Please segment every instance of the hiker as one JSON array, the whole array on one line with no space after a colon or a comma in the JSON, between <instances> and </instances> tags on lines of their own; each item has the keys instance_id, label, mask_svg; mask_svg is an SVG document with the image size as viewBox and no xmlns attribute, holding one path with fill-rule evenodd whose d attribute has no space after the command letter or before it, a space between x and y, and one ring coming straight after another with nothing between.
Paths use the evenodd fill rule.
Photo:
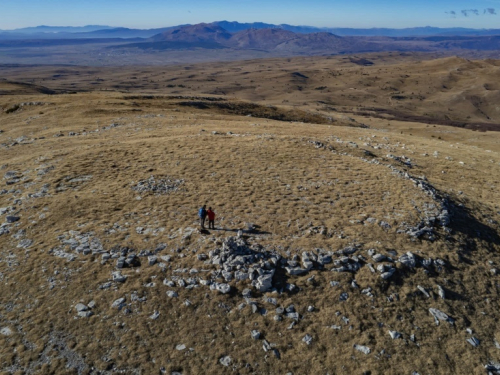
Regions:
<instances>
[{"instance_id":1,"label":"hiker","mask_svg":"<svg viewBox=\"0 0 500 375\"><path fill-rule=\"evenodd\" d=\"M215 219L215 213L213 212L211 207L210 206L207 212L209 223L209 229L215 229L214 223Z\"/></svg>"},{"instance_id":2,"label":"hiker","mask_svg":"<svg viewBox=\"0 0 500 375\"><path fill-rule=\"evenodd\" d=\"M206 207L206 205L203 205L203 207L199 209L198 214L199 218L200 216L201 229L205 229L204 225L207 214Z\"/></svg>"}]
</instances>

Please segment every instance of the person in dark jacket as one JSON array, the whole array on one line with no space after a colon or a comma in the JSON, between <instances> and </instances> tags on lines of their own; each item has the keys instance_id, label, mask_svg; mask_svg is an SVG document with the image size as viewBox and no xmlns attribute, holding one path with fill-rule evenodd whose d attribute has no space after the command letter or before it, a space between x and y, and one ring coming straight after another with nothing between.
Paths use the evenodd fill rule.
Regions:
<instances>
[{"instance_id":1,"label":"person in dark jacket","mask_svg":"<svg viewBox=\"0 0 500 375\"><path fill-rule=\"evenodd\" d=\"M205 229L204 225L205 223L206 215L207 217L206 205L202 205L204 206L200 208L198 212L198 215L200 219L201 229Z\"/></svg>"},{"instance_id":2,"label":"person in dark jacket","mask_svg":"<svg viewBox=\"0 0 500 375\"><path fill-rule=\"evenodd\" d=\"M215 219L215 213L213 212L211 207L208 208L207 214L209 222L209 229L215 229L214 223Z\"/></svg>"}]
</instances>

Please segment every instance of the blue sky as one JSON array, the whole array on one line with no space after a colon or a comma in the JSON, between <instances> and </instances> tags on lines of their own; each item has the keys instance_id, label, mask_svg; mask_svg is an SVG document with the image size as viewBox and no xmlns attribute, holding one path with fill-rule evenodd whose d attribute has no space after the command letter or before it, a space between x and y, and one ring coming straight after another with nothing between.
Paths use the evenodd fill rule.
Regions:
<instances>
[{"instance_id":1,"label":"blue sky","mask_svg":"<svg viewBox=\"0 0 500 375\"><path fill-rule=\"evenodd\" d=\"M258 21L278 24L283 23L324 27L347 27L362 28L381 27L398 28L422 26L484 28L500 28L500 0L476 0L472 1L424 0L419 1L391 0L376 1L372 0L307 0L162 0L147 0L141 1L119 0L0 0L0 29L12 29L21 27L42 25L61 26L79 26L93 24L139 28L150 28L226 20L244 22L253 22Z\"/></svg>"}]
</instances>

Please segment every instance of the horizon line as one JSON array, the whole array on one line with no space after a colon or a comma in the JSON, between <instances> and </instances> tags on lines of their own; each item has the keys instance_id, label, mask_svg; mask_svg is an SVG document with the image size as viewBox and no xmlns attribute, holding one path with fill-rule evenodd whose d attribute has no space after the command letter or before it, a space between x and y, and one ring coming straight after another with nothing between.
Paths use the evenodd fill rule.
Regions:
<instances>
[{"instance_id":1,"label":"horizon line","mask_svg":"<svg viewBox=\"0 0 500 375\"><path fill-rule=\"evenodd\" d=\"M427 25L425 26L418 26L401 28L383 27L347 27L325 26L295 25L286 23L276 24L272 24L260 21L249 22L245 22L221 20L221 21L204 22L183 24L169 26L165 26L145 28L139 28L123 26L101 25L92 24L80 25L44 25L44 24L33 26L26 26L13 29L0 29L0 31L13 31L31 28L40 28L44 27L61 28L73 28L96 27L102 27L115 29L118 28L122 28L140 30L148 30L165 28L197 25L202 24L212 24L222 22L245 24L261 23L276 26L283 26L304 27L318 29L340 29L363 30L375 30L379 29L394 30L423 29L429 28L438 29L453 29L476 30L499 30L500 28L481 28L459 27L443 27Z\"/></svg>"}]
</instances>

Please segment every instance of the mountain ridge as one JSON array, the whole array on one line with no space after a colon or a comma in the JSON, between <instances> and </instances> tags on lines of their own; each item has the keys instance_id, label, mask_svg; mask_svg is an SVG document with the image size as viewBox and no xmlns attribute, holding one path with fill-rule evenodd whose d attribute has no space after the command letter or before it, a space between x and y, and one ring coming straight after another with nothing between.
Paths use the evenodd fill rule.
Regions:
<instances>
[{"instance_id":1,"label":"mountain ridge","mask_svg":"<svg viewBox=\"0 0 500 375\"><path fill-rule=\"evenodd\" d=\"M398 29L392 28L351 28L329 27L319 27L303 25L273 24L260 22L244 23L223 20L207 23L224 28L228 32L233 33L250 29L258 29L275 28L302 34L321 32L329 32L341 36L377 36L400 37L409 37L443 35L466 36L481 36L500 35L500 29L445 28L428 26ZM147 29L139 29L123 27L117 27L102 25L70 26L48 26L44 25L8 30L0 30L0 39L18 39L30 35L45 39L61 38L90 37L98 37L105 38L112 34L116 37L129 38L134 38L138 37L149 38L161 32L184 26L194 26L190 24L181 24L172 26Z\"/></svg>"}]
</instances>

